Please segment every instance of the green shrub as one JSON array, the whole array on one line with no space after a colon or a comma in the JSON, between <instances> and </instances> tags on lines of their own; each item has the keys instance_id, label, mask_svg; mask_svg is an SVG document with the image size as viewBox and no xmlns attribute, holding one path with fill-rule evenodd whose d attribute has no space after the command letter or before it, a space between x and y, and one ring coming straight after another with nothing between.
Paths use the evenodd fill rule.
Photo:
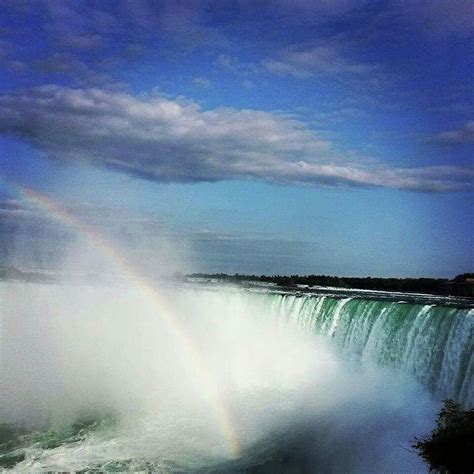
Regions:
<instances>
[{"instance_id":1,"label":"green shrub","mask_svg":"<svg viewBox=\"0 0 474 474\"><path fill-rule=\"evenodd\" d=\"M474 472L474 408L467 410L462 410L461 406L452 400L445 400L444 405L437 417L437 426L429 436L419 439L417 438L413 441L412 446L430 467L430 470L436 470L440 472L446 472L454 474L463 473L469 473L470 474Z\"/></svg>"}]
</instances>

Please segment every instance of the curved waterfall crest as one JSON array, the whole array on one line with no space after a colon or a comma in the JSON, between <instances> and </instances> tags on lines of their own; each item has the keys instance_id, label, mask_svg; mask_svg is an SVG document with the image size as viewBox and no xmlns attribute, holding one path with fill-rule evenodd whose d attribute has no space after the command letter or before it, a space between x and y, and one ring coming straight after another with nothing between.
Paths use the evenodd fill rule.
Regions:
<instances>
[{"instance_id":1,"label":"curved waterfall crest","mask_svg":"<svg viewBox=\"0 0 474 474\"><path fill-rule=\"evenodd\" d=\"M263 296L273 317L293 322L316 334L330 339L349 357L358 358L362 361L395 368L411 373L439 399L452 398L467 406L474 405L474 309L400 301L368 299L358 296L340 297L328 295L267 292ZM249 291L244 293L258 299L263 295Z\"/></svg>"}]
</instances>

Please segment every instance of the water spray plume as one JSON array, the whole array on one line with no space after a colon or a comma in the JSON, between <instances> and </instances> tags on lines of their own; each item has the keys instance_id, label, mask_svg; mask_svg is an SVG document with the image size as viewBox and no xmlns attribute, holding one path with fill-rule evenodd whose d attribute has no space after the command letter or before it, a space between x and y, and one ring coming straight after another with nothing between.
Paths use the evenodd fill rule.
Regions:
<instances>
[{"instance_id":1,"label":"water spray plume","mask_svg":"<svg viewBox=\"0 0 474 474\"><path fill-rule=\"evenodd\" d=\"M108 259L121 276L125 276L128 282L139 290L142 298L154 309L154 313L163 323L169 333L180 347L185 359L192 368L196 378L202 389L203 394L213 409L218 420L222 433L227 441L231 455L235 457L240 456L241 448L237 433L234 428L231 415L220 393L219 388L190 336L178 321L164 295L144 277L137 272L108 240L93 228L80 220L65 209L58 203L49 197L39 192L24 186L16 185L8 181L8 188L14 190L17 196L45 212L67 227L86 239Z\"/></svg>"},{"instance_id":2,"label":"water spray plume","mask_svg":"<svg viewBox=\"0 0 474 474\"><path fill-rule=\"evenodd\" d=\"M453 298L392 294L374 296L360 291L283 291L274 287L217 285L206 281L155 284L134 267L136 261L125 256L102 232L42 193L8 182L11 192L87 241L121 278L76 279L58 278L49 284L12 278L0 280L0 466L17 470L60 471L248 472L346 472L363 473L424 471L423 461L410 451L410 440L432 430L440 398L451 397L467 407L473 402L473 366L472 339L474 319L472 304ZM82 241L78 238L79 254L84 257ZM74 257L76 248L69 247L67 257Z\"/></svg>"}]
</instances>

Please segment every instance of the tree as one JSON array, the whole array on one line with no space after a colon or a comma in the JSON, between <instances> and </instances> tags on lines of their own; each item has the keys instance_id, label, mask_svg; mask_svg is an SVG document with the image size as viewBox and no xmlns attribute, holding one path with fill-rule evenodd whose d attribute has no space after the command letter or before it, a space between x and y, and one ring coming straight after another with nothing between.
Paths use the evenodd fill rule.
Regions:
<instances>
[{"instance_id":1,"label":"tree","mask_svg":"<svg viewBox=\"0 0 474 474\"><path fill-rule=\"evenodd\" d=\"M474 473L474 408L467 410L463 410L459 404L449 399L444 401L444 405L437 417L437 425L430 435L421 439L415 438L411 446L416 449L418 453L430 467L430 470L435 470L455 474Z\"/></svg>"}]
</instances>

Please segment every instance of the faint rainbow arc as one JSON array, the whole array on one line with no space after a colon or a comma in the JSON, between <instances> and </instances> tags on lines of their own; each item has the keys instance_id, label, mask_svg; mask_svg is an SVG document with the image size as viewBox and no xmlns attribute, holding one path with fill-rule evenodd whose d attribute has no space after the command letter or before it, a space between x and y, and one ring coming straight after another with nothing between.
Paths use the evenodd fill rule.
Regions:
<instances>
[{"instance_id":1,"label":"faint rainbow arc","mask_svg":"<svg viewBox=\"0 0 474 474\"><path fill-rule=\"evenodd\" d=\"M65 225L71 228L81 235L85 237L103 253L140 291L143 295L156 309L158 314L168 330L179 344L181 349L188 358L197 378L203 383L207 400L214 408L222 431L228 443L233 456L238 457L241 452L241 446L233 425L232 418L218 389L215 380L194 343L182 328L177 320L173 315L162 295L154 288L149 285L141 275L131 268L121 254L99 233L66 211L54 201L42 194L23 186L15 185L14 188L20 197L43 210Z\"/></svg>"}]
</instances>

